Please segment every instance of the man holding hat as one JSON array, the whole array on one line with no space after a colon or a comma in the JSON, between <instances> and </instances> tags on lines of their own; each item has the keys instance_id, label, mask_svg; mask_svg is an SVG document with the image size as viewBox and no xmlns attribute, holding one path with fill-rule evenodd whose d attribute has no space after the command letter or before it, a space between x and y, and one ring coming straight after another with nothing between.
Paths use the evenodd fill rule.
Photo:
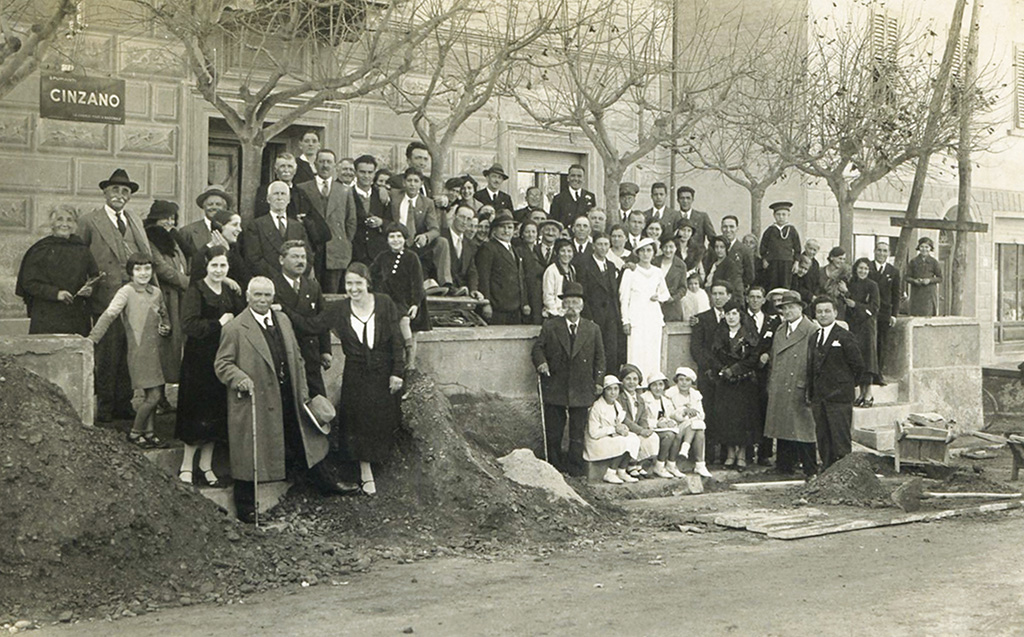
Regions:
<instances>
[{"instance_id":1,"label":"man holding hat","mask_svg":"<svg viewBox=\"0 0 1024 637\"><path fill-rule=\"evenodd\" d=\"M788 290L781 293L776 304L783 316L772 341L770 356L771 363L768 384L768 399L764 435L777 440L776 469L779 473L792 474L798 462L802 464L804 474L809 477L817 473L815 422L811 408L806 399L806 384L810 346L817 328L803 313L804 304L798 292Z\"/></svg>"},{"instance_id":2,"label":"man holding hat","mask_svg":"<svg viewBox=\"0 0 1024 637\"><path fill-rule=\"evenodd\" d=\"M768 288L781 287L790 288L791 278L795 270L795 261L802 249L799 235L795 227L787 221L793 204L787 201L780 201L770 204L776 222L763 232L760 244L760 253L766 279L766 284Z\"/></svg>"},{"instance_id":3,"label":"man holding hat","mask_svg":"<svg viewBox=\"0 0 1024 637\"><path fill-rule=\"evenodd\" d=\"M508 175L505 173L501 164L496 163L482 172L486 180L486 187L479 190L475 193L474 198L482 204L488 204L493 206L496 211L506 210L510 212L513 210L513 203L509 194L500 190L502 183L508 179Z\"/></svg>"},{"instance_id":4,"label":"man holding hat","mask_svg":"<svg viewBox=\"0 0 1024 637\"><path fill-rule=\"evenodd\" d=\"M98 183L106 200L104 206L82 216L79 220L77 234L88 247L103 277L94 285L89 308L95 319L107 308L118 289L131 280L126 268L128 256L140 252L151 257L151 250L141 219L126 208L133 194L138 191L139 185L131 180L124 169L118 167L109 178ZM127 367L127 346L124 326L120 319L116 319L95 348L95 383L97 398L97 420L109 423L114 417L133 418L131 403L133 393Z\"/></svg>"},{"instance_id":5,"label":"man holding hat","mask_svg":"<svg viewBox=\"0 0 1024 637\"><path fill-rule=\"evenodd\" d=\"M565 226L570 226L575 219L581 215L586 215L589 210L596 206L596 196L591 192L583 188L586 173L584 167L579 164L574 164L569 167L566 180L567 188L554 196L550 206L549 217L558 221Z\"/></svg>"},{"instance_id":6,"label":"man holding hat","mask_svg":"<svg viewBox=\"0 0 1024 637\"><path fill-rule=\"evenodd\" d=\"M228 431L232 477L235 481L234 497L239 519L246 522L254 521L256 505L256 482L283 481L296 470L308 470L312 483L323 493L354 493L357 489L354 485L330 481L320 464L330 448L327 435L305 412L309 397L304 364L291 322L284 312L271 309L276 288L270 279L258 275L250 281L247 291L248 307L223 327L214 366L217 377L228 389ZM329 422L333 417L328 408L322 412L317 404L316 422Z\"/></svg>"},{"instance_id":7,"label":"man holding hat","mask_svg":"<svg viewBox=\"0 0 1024 637\"><path fill-rule=\"evenodd\" d=\"M203 210L203 218L181 228L179 234L186 248L186 255L190 260L205 245L211 241L213 229L212 222L215 215L220 211L234 209L234 198L219 185L209 185L196 199L196 205Z\"/></svg>"},{"instance_id":8,"label":"man holding hat","mask_svg":"<svg viewBox=\"0 0 1024 637\"><path fill-rule=\"evenodd\" d=\"M525 285L523 262L512 246L511 242L514 232L515 223L510 211L501 211L491 223L492 238L479 247L476 256L476 263L479 281L479 291L490 303L493 314L489 322L493 325L511 325L522 324L524 315L529 315L530 307Z\"/></svg>"},{"instance_id":9,"label":"man holding hat","mask_svg":"<svg viewBox=\"0 0 1024 637\"><path fill-rule=\"evenodd\" d=\"M532 359L541 380L541 396L543 404L548 461L561 471L574 475L586 475L586 470L583 458L585 432L589 407L593 404L595 395L600 392L605 363L604 349L600 331L595 323L579 315L584 306L583 287L577 282L567 282L560 297L564 315L546 319L532 350ZM562 445L567 421L569 429L568 454L563 454Z\"/></svg>"},{"instance_id":10,"label":"man holding hat","mask_svg":"<svg viewBox=\"0 0 1024 637\"><path fill-rule=\"evenodd\" d=\"M639 189L637 184L630 182L620 182L619 187L619 210L614 223L626 223L633 208Z\"/></svg>"}]
</instances>

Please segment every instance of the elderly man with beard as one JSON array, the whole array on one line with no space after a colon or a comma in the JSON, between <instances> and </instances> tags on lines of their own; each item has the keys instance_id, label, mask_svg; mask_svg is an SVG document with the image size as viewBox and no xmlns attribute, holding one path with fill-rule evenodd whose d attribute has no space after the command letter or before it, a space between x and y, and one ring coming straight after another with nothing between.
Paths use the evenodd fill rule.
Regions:
<instances>
[{"instance_id":1,"label":"elderly man with beard","mask_svg":"<svg viewBox=\"0 0 1024 637\"><path fill-rule=\"evenodd\" d=\"M563 315L546 320L532 350L533 362L541 379L541 389L546 430L546 446L549 462L561 471L574 475L586 475L583 457L588 410L601 390L601 380L604 374L605 356L600 330L592 321L579 317L584 305L584 292L580 283L568 282L561 295ZM563 439L567 421L569 430L568 455L562 454Z\"/></svg>"}]
</instances>

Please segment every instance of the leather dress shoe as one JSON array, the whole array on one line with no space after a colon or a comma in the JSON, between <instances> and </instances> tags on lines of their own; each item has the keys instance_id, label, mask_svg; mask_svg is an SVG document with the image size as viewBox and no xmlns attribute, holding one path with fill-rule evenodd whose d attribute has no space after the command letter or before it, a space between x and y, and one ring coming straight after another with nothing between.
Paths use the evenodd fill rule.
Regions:
<instances>
[{"instance_id":1,"label":"leather dress shoe","mask_svg":"<svg viewBox=\"0 0 1024 637\"><path fill-rule=\"evenodd\" d=\"M249 511L242 511L238 512L237 516L238 520L244 523L249 524L255 524L256 520L256 514L254 509Z\"/></svg>"},{"instance_id":2,"label":"leather dress shoe","mask_svg":"<svg viewBox=\"0 0 1024 637\"><path fill-rule=\"evenodd\" d=\"M361 492L359 484L341 481L322 481L317 484L318 489L323 493L327 494L344 495L355 495Z\"/></svg>"}]
</instances>

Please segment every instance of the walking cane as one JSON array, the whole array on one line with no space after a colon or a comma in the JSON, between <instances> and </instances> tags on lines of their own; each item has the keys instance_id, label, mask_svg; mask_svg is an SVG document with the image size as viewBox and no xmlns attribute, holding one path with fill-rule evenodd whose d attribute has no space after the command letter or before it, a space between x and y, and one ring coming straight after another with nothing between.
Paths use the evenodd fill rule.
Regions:
<instances>
[{"instance_id":1,"label":"walking cane","mask_svg":"<svg viewBox=\"0 0 1024 637\"><path fill-rule=\"evenodd\" d=\"M537 385L540 404L540 413L542 428L542 433L544 457L545 462L549 462L548 447L546 429L546 422L544 410L544 406L542 386L541 375L537 374Z\"/></svg>"},{"instance_id":2,"label":"walking cane","mask_svg":"<svg viewBox=\"0 0 1024 637\"><path fill-rule=\"evenodd\" d=\"M259 508L258 483L259 479L258 474L258 452L256 417L256 409L255 386L250 393L251 403L251 412L252 434L253 438L252 443L253 469L254 505L254 524L257 529L259 525Z\"/></svg>"}]
</instances>

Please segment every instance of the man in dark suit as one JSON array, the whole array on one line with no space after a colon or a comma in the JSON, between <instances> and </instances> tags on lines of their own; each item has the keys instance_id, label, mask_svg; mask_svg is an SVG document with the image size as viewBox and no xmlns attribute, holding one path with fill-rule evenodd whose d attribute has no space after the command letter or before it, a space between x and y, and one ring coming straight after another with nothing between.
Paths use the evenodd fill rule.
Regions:
<instances>
[{"instance_id":1,"label":"man in dark suit","mask_svg":"<svg viewBox=\"0 0 1024 637\"><path fill-rule=\"evenodd\" d=\"M291 189L299 182L295 181L298 163L295 156L290 153L280 153L274 160L274 180L285 182ZM270 210L266 195L269 183L259 185L254 206L254 217L259 217L268 214ZM293 196L286 213L290 217L296 217L298 213L296 208L298 197ZM315 173L306 181L315 178Z\"/></svg>"},{"instance_id":2,"label":"man in dark suit","mask_svg":"<svg viewBox=\"0 0 1024 637\"><path fill-rule=\"evenodd\" d=\"M697 366L697 386L703 397L703 404L708 426L712 426L713 420L714 380L710 375L713 363L712 348L715 332L724 317L723 307L731 298L732 290L728 283L717 282L712 284L710 291L711 308L697 315L691 331L690 354Z\"/></svg>"},{"instance_id":3,"label":"man in dark suit","mask_svg":"<svg viewBox=\"0 0 1024 637\"><path fill-rule=\"evenodd\" d=\"M552 219L547 219L540 224L539 228L540 240L533 249L537 255L541 265L545 268L551 264L556 258L554 250L554 243L561 235L563 228L561 223Z\"/></svg>"},{"instance_id":4,"label":"man in dark suit","mask_svg":"<svg viewBox=\"0 0 1024 637\"><path fill-rule=\"evenodd\" d=\"M476 255L476 263L479 279L479 290L490 303L492 314L490 325L513 325L523 323L523 315L529 315L530 309L525 285L522 259L514 250L511 242L514 232L514 219L510 213L502 212L497 215L491 225L492 239L481 245Z\"/></svg>"},{"instance_id":5,"label":"man in dark suit","mask_svg":"<svg viewBox=\"0 0 1024 637\"><path fill-rule=\"evenodd\" d=\"M719 265L720 269L725 268L734 273L729 279L736 294L741 297L745 290L754 283L755 274L754 257L751 250L736 238L739 224L738 218L733 215L726 215L721 222L722 237L726 240L727 252L725 262Z\"/></svg>"},{"instance_id":6,"label":"man in dark suit","mask_svg":"<svg viewBox=\"0 0 1024 637\"><path fill-rule=\"evenodd\" d=\"M210 242L212 235L212 220L217 213L223 210L233 209L234 205L233 197L219 186L211 184L196 199L197 206L201 208L204 216L200 219L181 228L178 233L185 246L186 257L190 259L205 245Z\"/></svg>"},{"instance_id":7,"label":"man in dark suit","mask_svg":"<svg viewBox=\"0 0 1024 637\"><path fill-rule=\"evenodd\" d=\"M888 339L889 330L895 323L901 297L900 274L897 268L887 262L890 252L889 239L880 239L876 245L874 253L875 257L869 277L878 285L880 302L877 323L877 354L880 375L883 367Z\"/></svg>"},{"instance_id":8,"label":"man in dark suit","mask_svg":"<svg viewBox=\"0 0 1024 637\"><path fill-rule=\"evenodd\" d=\"M683 219L689 220L694 232L689 241L689 245L703 253L707 250L706 242L716 235L716 231L707 213L692 208L695 196L695 191L692 187L684 185L677 188L677 199L679 216L676 225ZM678 228L672 228L673 235Z\"/></svg>"},{"instance_id":9,"label":"man in dark suit","mask_svg":"<svg viewBox=\"0 0 1024 637\"><path fill-rule=\"evenodd\" d=\"M479 291L479 277L475 261L478 244L467 235L474 217L474 210L467 205L459 205L453 217L451 227L441 231L442 240L448 242L452 263L452 273L453 283L457 292L462 293L466 292L475 299L482 300L483 296Z\"/></svg>"},{"instance_id":10,"label":"man in dark suit","mask_svg":"<svg viewBox=\"0 0 1024 637\"><path fill-rule=\"evenodd\" d=\"M249 221L245 230L243 246L243 256L254 274L272 279L280 269L279 252L281 244L288 240L300 240L309 245L307 233L302 223L296 219L287 217L287 206L291 199L291 192L286 183L276 181L269 184L267 197L270 208L270 214Z\"/></svg>"},{"instance_id":11,"label":"man in dark suit","mask_svg":"<svg viewBox=\"0 0 1024 637\"><path fill-rule=\"evenodd\" d=\"M637 184L630 182L621 182L618 189L619 203L619 207L617 211L613 211L612 216L612 224L626 223L634 207L639 188Z\"/></svg>"},{"instance_id":12,"label":"man in dark suit","mask_svg":"<svg viewBox=\"0 0 1024 637\"><path fill-rule=\"evenodd\" d=\"M301 219L311 218L317 227L321 218L325 224L328 234L323 245L314 245L315 271L325 293L334 294L343 291L342 281L345 271L352 259L352 243L356 233L357 217L353 191L335 177L335 153L328 149L320 149L316 160L318 173L314 180L300 184L296 188L299 195L299 215ZM313 234L308 224L305 224L309 235Z\"/></svg>"},{"instance_id":13,"label":"man in dark suit","mask_svg":"<svg viewBox=\"0 0 1024 637\"><path fill-rule=\"evenodd\" d=\"M864 363L855 338L851 333L836 323L837 310L835 300L827 296L819 296L813 302L816 319L820 327L814 337L814 343L810 348L807 387L815 423L818 449L825 469L851 452L852 411L857 383L864 370Z\"/></svg>"},{"instance_id":14,"label":"man in dark suit","mask_svg":"<svg viewBox=\"0 0 1024 637\"><path fill-rule=\"evenodd\" d=\"M294 174L293 183L297 184L312 180L317 173L315 165L316 155L322 146L318 131L311 129L305 132L300 139L300 149L302 153L296 160L296 170Z\"/></svg>"},{"instance_id":15,"label":"man in dark suit","mask_svg":"<svg viewBox=\"0 0 1024 637\"><path fill-rule=\"evenodd\" d=\"M584 290L578 282L567 282L560 296L565 315L546 319L532 350L532 359L541 380L548 461L561 471L574 475L586 475L583 457L588 410L593 403L604 372L605 358L601 334L596 324L580 316L584 303ZM562 455L563 438L567 420L569 429L568 454Z\"/></svg>"},{"instance_id":16,"label":"man in dark suit","mask_svg":"<svg viewBox=\"0 0 1024 637\"><path fill-rule=\"evenodd\" d=\"M418 255L422 263L425 276L435 278L441 286L451 286L452 282L450 253L448 243L440 239L440 219L432 200L422 195L423 176L416 168L408 168L403 175L404 190L401 195L391 197L391 219L407 228L407 247Z\"/></svg>"},{"instance_id":17,"label":"man in dark suit","mask_svg":"<svg viewBox=\"0 0 1024 637\"><path fill-rule=\"evenodd\" d=\"M385 219L389 217L389 206L381 199L381 189L374 185L373 181L377 166L377 160L371 155L363 155L355 159L356 182L352 189L357 221L356 233L353 242L353 260L370 266L378 254L388 249L384 228Z\"/></svg>"},{"instance_id":18,"label":"man in dark suit","mask_svg":"<svg viewBox=\"0 0 1024 637\"><path fill-rule=\"evenodd\" d=\"M574 251L577 255L581 254L588 255L593 252L593 244L591 236L591 227L589 218L586 216L581 216L574 219L571 229L572 235L572 243Z\"/></svg>"},{"instance_id":19,"label":"man in dark suit","mask_svg":"<svg viewBox=\"0 0 1024 637\"><path fill-rule=\"evenodd\" d=\"M666 184L662 182L657 182L651 185L650 194L652 201L652 207L644 212L645 218L648 225L653 221L658 221L662 224L663 230L663 235L671 234L678 230L678 225L682 218L679 212L673 209L668 203L668 188Z\"/></svg>"},{"instance_id":20,"label":"man in dark suit","mask_svg":"<svg viewBox=\"0 0 1024 637\"><path fill-rule=\"evenodd\" d=\"M279 252L281 269L273 279L275 290L275 301L291 320L304 364L310 396L326 395L326 389L321 370L330 368L332 361L330 333L328 329L320 329L316 324L317 318L321 316L325 308L322 290L317 281L304 275L307 265L307 248L303 242L292 240L283 242Z\"/></svg>"},{"instance_id":21,"label":"man in dark suit","mask_svg":"<svg viewBox=\"0 0 1024 637\"><path fill-rule=\"evenodd\" d=\"M543 191L537 186L530 186L526 191L525 195L526 199L526 205L514 211L513 216L518 225L531 218L531 213L538 210L544 213L547 218L547 214L544 208L544 202Z\"/></svg>"},{"instance_id":22,"label":"man in dark suit","mask_svg":"<svg viewBox=\"0 0 1024 637\"><path fill-rule=\"evenodd\" d=\"M151 256L151 248L140 218L125 207L140 186L131 180L124 169L117 168L109 178L98 183L105 197L105 205L82 216L78 222L77 236L88 246L102 276L94 286L89 302L90 310L95 319L104 312L118 290L132 279L126 270L127 259L136 252ZM97 396L97 421L109 422L115 418L131 419L134 415L131 405L133 393L127 365L127 337L121 318L113 322L104 336L95 347L95 388Z\"/></svg>"},{"instance_id":23,"label":"man in dark suit","mask_svg":"<svg viewBox=\"0 0 1024 637\"><path fill-rule=\"evenodd\" d=\"M502 183L508 179L508 175L504 172L503 167L496 163L482 172L487 181L486 187L479 190L474 194L474 199L482 204L488 204L494 207L496 211L504 210L513 211L513 203L509 194L500 190Z\"/></svg>"},{"instance_id":24,"label":"man in dark suit","mask_svg":"<svg viewBox=\"0 0 1024 637\"><path fill-rule=\"evenodd\" d=\"M569 167L567 179L567 189L555 195L551 203L549 217L558 221L568 228L576 218L587 213L590 209L596 206L596 196L591 192L584 189L585 170L583 166L578 164L574 164Z\"/></svg>"},{"instance_id":25,"label":"man in dark suit","mask_svg":"<svg viewBox=\"0 0 1024 637\"><path fill-rule=\"evenodd\" d=\"M415 168L421 176L420 195L432 199L434 196L431 183L427 176L431 167L431 158L428 147L422 141L413 141L408 144L405 152L407 163L407 168ZM388 184L391 189L391 199L400 198L404 191L404 172L398 172L388 180Z\"/></svg>"},{"instance_id":26,"label":"man in dark suit","mask_svg":"<svg viewBox=\"0 0 1024 637\"><path fill-rule=\"evenodd\" d=\"M582 311L584 317L593 321L600 330L604 347L606 361L610 366L617 361L619 352L618 334L621 328L621 317L619 307L618 282L618 270L612 262L605 258L611 246L608 234L600 233L593 238L593 250L591 254L578 254L573 261L578 281L582 287L586 302Z\"/></svg>"},{"instance_id":27,"label":"man in dark suit","mask_svg":"<svg viewBox=\"0 0 1024 637\"><path fill-rule=\"evenodd\" d=\"M768 384L770 353L775 333L782 322L781 315L767 313L766 292L762 286L754 285L747 291L747 316L751 325L759 335L759 353L758 366L755 371L761 403L761 418L756 424L755 438L759 440L755 459L753 445L748 446L746 450L746 459L748 463L756 462L763 466L768 466L772 455L773 441L763 435L768 401Z\"/></svg>"}]
</instances>

